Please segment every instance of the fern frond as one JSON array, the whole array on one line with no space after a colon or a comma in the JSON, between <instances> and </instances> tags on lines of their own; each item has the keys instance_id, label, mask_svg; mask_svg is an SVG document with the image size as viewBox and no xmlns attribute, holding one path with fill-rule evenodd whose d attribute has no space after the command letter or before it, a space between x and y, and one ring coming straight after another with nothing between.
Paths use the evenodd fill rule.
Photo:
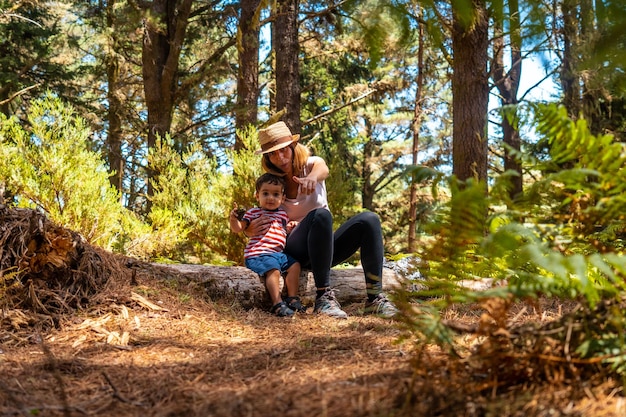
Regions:
<instances>
[{"instance_id":1,"label":"fern frond","mask_svg":"<svg viewBox=\"0 0 626 417\"><path fill-rule=\"evenodd\" d=\"M539 190L546 192L552 202L560 202L554 211L561 214L563 221L569 221L576 224L575 234L588 237L599 228L604 228L611 225L616 229L626 227L623 217L626 207L626 145L615 140L612 135L593 136L590 132L584 119L573 121L568 118L566 110L555 105L538 105L536 109L537 119L537 130L550 145L550 156L557 166L544 167L545 177L531 187L529 196L536 197ZM610 242L604 242L604 246L611 247Z\"/></svg>"}]
</instances>

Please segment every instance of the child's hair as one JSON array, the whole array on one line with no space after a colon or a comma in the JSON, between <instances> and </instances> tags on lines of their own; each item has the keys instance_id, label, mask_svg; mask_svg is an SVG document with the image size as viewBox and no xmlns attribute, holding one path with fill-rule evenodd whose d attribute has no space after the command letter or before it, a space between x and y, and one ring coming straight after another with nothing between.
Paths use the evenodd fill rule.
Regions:
<instances>
[{"instance_id":1,"label":"child's hair","mask_svg":"<svg viewBox=\"0 0 626 417\"><path fill-rule=\"evenodd\" d=\"M256 191L258 192L263 184L269 184L280 185L284 194L286 183L284 178L278 176L271 173L265 173L258 177L255 184Z\"/></svg>"}]
</instances>

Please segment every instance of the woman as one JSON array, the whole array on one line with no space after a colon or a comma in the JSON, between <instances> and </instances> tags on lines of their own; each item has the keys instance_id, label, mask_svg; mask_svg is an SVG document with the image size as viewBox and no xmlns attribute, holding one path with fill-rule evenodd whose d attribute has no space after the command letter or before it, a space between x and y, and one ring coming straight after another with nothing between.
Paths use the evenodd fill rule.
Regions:
<instances>
[{"instance_id":1,"label":"woman","mask_svg":"<svg viewBox=\"0 0 626 417\"><path fill-rule=\"evenodd\" d=\"M265 171L285 178L286 186L286 198L283 204L291 222L298 223L287 238L285 252L299 261L304 269L310 269L313 273L317 291L314 312L338 318L347 318L347 314L343 311L330 286L330 268L344 261L360 249L361 263L364 270L367 292L366 313L389 317L395 315L397 310L382 291L383 245L381 226L378 216L371 212L360 213L348 220L333 233L333 219L328 207L325 184L325 180L329 174L328 166L321 157L311 155L309 149L298 142L299 135L293 135L284 122L277 122L259 131L258 139L261 147L256 154L262 154L262 166ZM252 221L244 232L248 235L254 235L269 226L270 219L259 218Z\"/></svg>"}]
</instances>

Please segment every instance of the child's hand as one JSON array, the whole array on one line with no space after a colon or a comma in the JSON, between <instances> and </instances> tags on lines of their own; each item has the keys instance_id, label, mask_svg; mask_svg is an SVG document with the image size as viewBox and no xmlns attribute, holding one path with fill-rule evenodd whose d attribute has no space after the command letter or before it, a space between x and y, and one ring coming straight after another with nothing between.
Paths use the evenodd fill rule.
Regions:
<instances>
[{"instance_id":1,"label":"child's hand","mask_svg":"<svg viewBox=\"0 0 626 417\"><path fill-rule=\"evenodd\" d=\"M243 217L247 210L244 208L243 207L239 208L238 207L237 203L235 201L233 210L230 212L230 216L235 218L240 221L244 218Z\"/></svg>"},{"instance_id":2,"label":"child's hand","mask_svg":"<svg viewBox=\"0 0 626 417\"><path fill-rule=\"evenodd\" d=\"M289 221L286 226L286 230L288 234L298 225L298 222L296 221Z\"/></svg>"}]
</instances>

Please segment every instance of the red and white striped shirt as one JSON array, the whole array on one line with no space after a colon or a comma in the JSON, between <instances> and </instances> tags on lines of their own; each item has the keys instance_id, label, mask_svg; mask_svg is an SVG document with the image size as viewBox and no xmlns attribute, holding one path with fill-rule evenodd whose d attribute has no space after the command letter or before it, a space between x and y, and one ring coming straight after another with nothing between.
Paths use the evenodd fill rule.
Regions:
<instances>
[{"instance_id":1,"label":"red and white striped shirt","mask_svg":"<svg viewBox=\"0 0 626 417\"><path fill-rule=\"evenodd\" d=\"M263 254L271 253L282 252L285 246L287 234L286 227L289 219L285 211L281 208L274 210L267 210L257 207L248 210L244 215L243 219L249 222L263 215L271 217L272 221L269 228L265 234L261 235L252 236L246 246L244 252L245 259Z\"/></svg>"}]
</instances>

